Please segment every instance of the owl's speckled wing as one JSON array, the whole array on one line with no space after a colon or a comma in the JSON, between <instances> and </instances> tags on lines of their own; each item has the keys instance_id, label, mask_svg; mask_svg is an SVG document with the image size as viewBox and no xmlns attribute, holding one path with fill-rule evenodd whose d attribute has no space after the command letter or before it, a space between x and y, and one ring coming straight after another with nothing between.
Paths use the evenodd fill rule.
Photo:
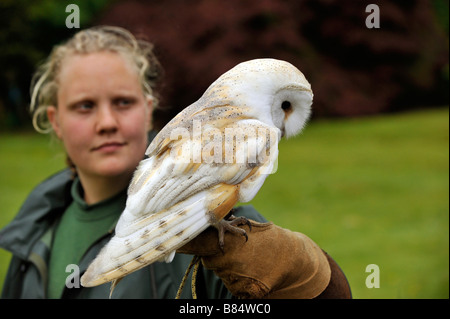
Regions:
<instances>
[{"instance_id":1,"label":"owl's speckled wing","mask_svg":"<svg viewBox=\"0 0 450 319\"><path fill-rule=\"evenodd\" d=\"M188 242L209 226L218 223L232 208L238 201L245 202L251 200L262 185L267 175L271 172L278 153L277 149L279 130L265 124L246 115L245 109L225 105L198 110L194 107L173 119L155 138L149 147L147 153L150 157L142 161L136 171L129 187L126 207L116 227L116 234L100 253L82 277L82 286L94 286L120 278L153 262L163 259L170 261L176 249ZM171 134L177 129L184 128L191 133L189 138L183 139ZM195 130L201 124L203 133L209 130L209 138L195 139ZM201 162L195 162L194 154L199 145L195 142L201 143ZM255 134L255 132L264 132L264 136ZM217 144L217 139L221 139L221 143ZM231 146L233 151L229 153Z\"/></svg>"}]
</instances>

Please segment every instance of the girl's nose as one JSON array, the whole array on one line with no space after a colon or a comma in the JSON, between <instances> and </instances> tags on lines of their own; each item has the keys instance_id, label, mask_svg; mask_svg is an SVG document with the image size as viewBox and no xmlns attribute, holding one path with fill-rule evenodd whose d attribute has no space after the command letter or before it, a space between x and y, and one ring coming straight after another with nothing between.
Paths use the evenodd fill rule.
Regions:
<instances>
[{"instance_id":1,"label":"girl's nose","mask_svg":"<svg viewBox=\"0 0 450 319\"><path fill-rule=\"evenodd\" d=\"M100 134L104 134L113 133L117 131L118 127L118 122L116 116L113 109L112 109L111 105L105 103L99 106L97 114L97 126L96 131Z\"/></svg>"}]
</instances>

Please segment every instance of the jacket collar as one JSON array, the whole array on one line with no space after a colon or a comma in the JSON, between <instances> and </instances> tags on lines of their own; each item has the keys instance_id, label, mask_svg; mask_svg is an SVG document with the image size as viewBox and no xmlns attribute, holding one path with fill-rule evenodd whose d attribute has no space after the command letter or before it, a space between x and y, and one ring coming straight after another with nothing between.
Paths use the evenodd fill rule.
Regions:
<instances>
[{"instance_id":1,"label":"jacket collar","mask_svg":"<svg viewBox=\"0 0 450 319\"><path fill-rule=\"evenodd\" d=\"M34 245L52 225L58 216L62 213L72 200L70 194L70 189L72 182L71 173L69 169L65 169L48 178L36 187L30 194L14 219L5 227L0 232L0 246L16 255L22 259L27 259Z\"/></svg>"}]
</instances>

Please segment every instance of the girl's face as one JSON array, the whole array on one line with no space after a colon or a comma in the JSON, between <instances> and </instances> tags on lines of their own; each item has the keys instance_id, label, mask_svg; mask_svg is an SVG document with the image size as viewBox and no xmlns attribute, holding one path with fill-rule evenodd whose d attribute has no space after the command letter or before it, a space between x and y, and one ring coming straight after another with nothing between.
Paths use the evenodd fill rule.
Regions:
<instances>
[{"instance_id":1,"label":"girl's face","mask_svg":"<svg viewBox=\"0 0 450 319\"><path fill-rule=\"evenodd\" d=\"M120 54L109 52L100 52L83 55L75 54L65 58L59 74L58 105L48 107L47 114L54 130L57 135L63 142L68 155L75 165L80 176L101 177L111 177L131 175L142 158L147 146L147 132L150 128L151 118L151 100L145 97L139 81L137 70L125 59Z\"/></svg>"}]
</instances>

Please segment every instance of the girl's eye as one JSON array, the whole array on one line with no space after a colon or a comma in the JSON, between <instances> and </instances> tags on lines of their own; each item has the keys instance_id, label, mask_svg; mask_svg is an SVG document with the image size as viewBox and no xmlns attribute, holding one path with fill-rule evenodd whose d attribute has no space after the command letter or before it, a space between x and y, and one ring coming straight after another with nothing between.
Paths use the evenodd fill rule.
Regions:
<instances>
[{"instance_id":1,"label":"girl's eye","mask_svg":"<svg viewBox=\"0 0 450 319\"><path fill-rule=\"evenodd\" d=\"M120 107L126 108L131 106L132 105L133 105L135 100L131 98L117 98L116 100L115 98L114 104Z\"/></svg>"},{"instance_id":2,"label":"girl's eye","mask_svg":"<svg viewBox=\"0 0 450 319\"><path fill-rule=\"evenodd\" d=\"M84 101L79 103L78 102L75 106L75 109L78 111L83 112L87 112L93 109L94 105L92 102L88 101Z\"/></svg>"}]
</instances>

